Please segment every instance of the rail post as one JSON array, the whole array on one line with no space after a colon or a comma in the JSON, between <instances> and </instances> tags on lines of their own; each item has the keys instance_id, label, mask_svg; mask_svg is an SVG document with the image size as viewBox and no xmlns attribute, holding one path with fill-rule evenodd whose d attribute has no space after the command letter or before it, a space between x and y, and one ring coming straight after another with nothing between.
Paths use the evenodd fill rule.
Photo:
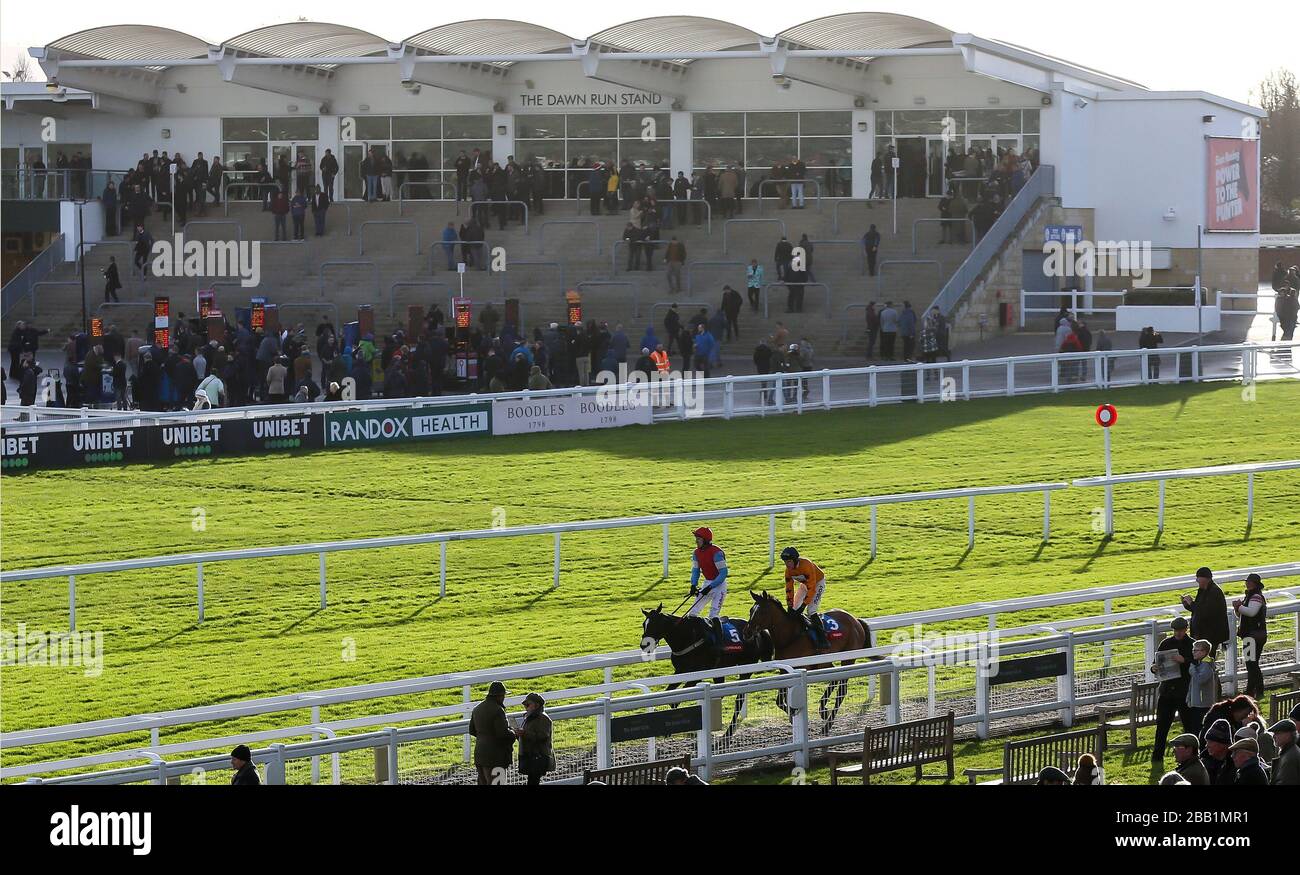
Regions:
<instances>
[{"instance_id":1,"label":"rail post","mask_svg":"<svg viewBox=\"0 0 1300 875\"><path fill-rule=\"evenodd\" d=\"M870 506L870 559L875 560L877 553L877 512L878 506L874 504Z\"/></svg>"},{"instance_id":2,"label":"rail post","mask_svg":"<svg viewBox=\"0 0 1300 875\"><path fill-rule=\"evenodd\" d=\"M319 577L320 605L322 609L327 608L327 584L326 561L326 554L322 551L319 555Z\"/></svg>"},{"instance_id":3,"label":"rail post","mask_svg":"<svg viewBox=\"0 0 1300 875\"><path fill-rule=\"evenodd\" d=\"M560 582L561 544L561 534L557 531L554 536L553 584L552 589L558 589Z\"/></svg>"},{"instance_id":4,"label":"rail post","mask_svg":"<svg viewBox=\"0 0 1300 875\"><path fill-rule=\"evenodd\" d=\"M446 597L447 548L447 542L443 540L440 544L440 581L439 598Z\"/></svg>"},{"instance_id":5,"label":"rail post","mask_svg":"<svg viewBox=\"0 0 1300 875\"><path fill-rule=\"evenodd\" d=\"M1051 521L1051 495L1050 490L1044 490L1043 538L1042 539L1043 543L1047 543L1050 537Z\"/></svg>"},{"instance_id":6,"label":"rail post","mask_svg":"<svg viewBox=\"0 0 1300 875\"><path fill-rule=\"evenodd\" d=\"M968 550L973 549L975 538L975 500L974 496L968 496Z\"/></svg>"},{"instance_id":7,"label":"rail post","mask_svg":"<svg viewBox=\"0 0 1300 875\"><path fill-rule=\"evenodd\" d=\"M70 631L76 632L76 590L75 575L69 575L68 579L69 585L68 591L69 595L69 613L70 617L69 621L70 627Z\"/></svg>"},{"instance_id":8,"label":"rail post","mask_svg":"<svg viewBox=\"0 0 1300 875\"><path fill-rule=\"evenodd\" d=\"M710 778L712 757L711 742L711 698L712 682L706 681L699 684L697 688L701 691L702 697L700 702L701 712L701 728L697 732L697 754L701 760L700 769L702 779L706 781Z\"/></svg>"},{"instance_id":9,"label":"rail post","mask_svg":"<svg viewBox=\"0 0 1300 875\"><path fill-rule=\"evenodd\" d=\"M198 613L198 624L204 622L204 582L203 567L202 563L196 563L197 587Z\"/></svg>"},{"instance_id":10,"label":"rail post","mask_svg":"<svg viewBox=\"0 0 1300 875\"><path fill-rule=\"evenodd\" d=\"M662 527L662 577L665 579L669 577L669 562L670 558L669 551L669 529L670 527L668 523L664 523Z\"/></svg>"},{"instance_id":11,"label":"rail post","mask_svg":"<svg viewBox=\"0 0 1300 875\"><path fill-rule=\"evenodd\" d=\"M774 513L769 515L769 563L768 568L771 569L775 567L775 558L776 552L775 548L776 542L776 518Z\"/></svg>"},{"instance_id":12,"label":"rail post","mask_svg":"<svg viewBox=\"0 0 1300 875\"><path fill-rule=\"evenodd\" d=\"M1066 630L1066 643L1063 649L1066 657L1066 672L1057 678L1058 690L1058 700L1065 703L1064 707L1057 713L1064 727L1068 728L1072 726L1075 714L1074 698L1075 694L1075 658L1073 632Z\"/></svg>"}]
</instances>

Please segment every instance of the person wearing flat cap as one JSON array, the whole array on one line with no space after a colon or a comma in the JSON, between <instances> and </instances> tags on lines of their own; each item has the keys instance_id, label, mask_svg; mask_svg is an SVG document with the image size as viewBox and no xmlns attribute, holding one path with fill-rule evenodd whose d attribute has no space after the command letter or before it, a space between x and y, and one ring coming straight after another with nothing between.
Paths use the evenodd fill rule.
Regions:
<instances>
[{"instance_id":1,"label":"person wearing flat cap","mask_svg":"<svg viewBox=\"0 0 1300 875\"><path fill-rule=\"evenodd\" d=\"M1189 667L1193 660L1193 640L1188 634L1188 620L1178 616L1171 623L1172 634L1160 642L1157 652L1173 651L1172 659L1178 664L1179 674L1175 677L1162 681L1158 689L1155 740L1152 756L1152 762L1161 762L1165 757L1168 734L1175 715L1179 715L1184 731L1192 731L1193 718L1188 705ZM1158 663L1152 666L1152 672L1158 671Z\"/></svg>"},{"instance_id":2,"label":"person wearing flat cap","mask_svg":"<svg viewBox=\"0 0 1300 875\"><path fill-rule=\"evenodd\" d=\"M508 689L499 681L491 684L486 698L474 708L470 721L469 734L475 738L474 759L479 785L504 784L506 773L512 762L512 749L517 737L509 724L504 705Z\"/></svg>"},{"instance_id":3,"label":"person wearing flat cap","mask_svg":"<svg viewBox=\"0 0 1300 875\"><path fill-rule=\"evenodd\" d=\"M1200 743L1198 737L1191 733L1183 733L1175 738L1172 743L1173 754L1176 762L1175 772L1179 775L1188 783L1193 785L1204 786L1210 785L1211 781L1209 774L1200 758Z\"/></svg>"},{"instance_id":4,"label":"person wearing flat cap","mask_svg":"<svg viewBox=\"0 0 1300 875\"><path fill-rule=\"evenodd\" d=\"M1236 771L1233 785L1266 786L1269 782L1268 774L1259 759L1259 746L1254 738L1244 738L1233 743L1229 749Z\"/></svg>"},{"instance_id":5,"label":"person wearing flat cap","mask_svg":"<svg viewBox=\"0 0 1300 875\"><path fill-rule=\"evenodd\" d=\"M528 777L528 786L538 786L544 774L554 771L556 767L552 738L552 720L544 711L545 701L537 692L531 692L525 698L523 704L526 712L522 725L513 731L520 741L519 756L519 771Z\"/></svg>"},{"instance_id":6,"label":"person wearing flat cap","mask_svg":"<svg viewBox=\"0 0 1300 875\"><path fill-rule=\"evenodd\" d=\"M231 786L259 786L261 782L256 767L251 761L251 752L248 746L241 744L234 748L231 754L231 767L236 771L231 781Z\"/></svg>"},{"instance_id":7,"label":"person wearing flat cap","mask_svg":"<svg viewBox=\"0 0 1300 875\"><path fill-rule=\"evenodd\" d=\"M1227 616L1227 605L1226 598L1222 590L1214 580L1212 570L1203 566L1196 571L1198 590L1195 598L1185 595L1180 598L1184 607L1191 612L1190 631L1193 638L1209 640L1215 648L1226 645L1230 637ZM1217 650L1212 650L1210 656L1211 662L1215 659Z\"/></svg>"},{"instance_id":8,"label":"person wearing flat cap","mask_svg":"<svg viewBox=\"0 0 1300 875\"><path fill-rule=\"evenodd\" d=\"M1272 725L1271 730L1279 755L1272 760L1270 774L1270 784L1275 785L1295 786L1300 785L1300 748L1297 748L1297 724L1292 718L1285 718Z\"/></svg>"},{"instance_id":9,"label":"person wearing flat cap","mask_svg":"<svg viewBox=\"0 0 1300 875\"><path fill-rule=\"evenodd\" d=\"M1234 783L1236 770L1235 764L1230 756L1229 746L1232 742L1232 732L1227 719L1219 719L1214 721L1206 731L1204 738L1204 751L1201 756L1201 761L1209 774L1211 786L1229 786Z\"/></svg>"},{"instance_id":10,"label":"person wearing flat cap","mask_svg":"<svg viewBox=\"0 0 1300 875\"><path fill-rule=\"evenodd\" d=\"M1035 785L1069 785L1070 781L1065 772L1056 767L1048 766L1041 770Z\"/></svg>"},{"instance_id":11,"label":"person wearing flat cap","mask_svg":"<svg viewBox=\"0 0 1300 875\"><path fill-rule=\"evenodd\" d=\"M1177 771L1173 771L1164 774L1159 780L1158 785L1162 786L1175 785L1188 785L1191 783Z\"/></svg>"}]
</instances>

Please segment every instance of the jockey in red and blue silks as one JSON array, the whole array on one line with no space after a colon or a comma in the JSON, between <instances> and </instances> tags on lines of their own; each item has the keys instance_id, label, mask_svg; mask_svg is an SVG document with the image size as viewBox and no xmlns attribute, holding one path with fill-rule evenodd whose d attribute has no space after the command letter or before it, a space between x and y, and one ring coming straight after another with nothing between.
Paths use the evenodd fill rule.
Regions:
<instances>
[{"instance_id":1,"label":"jockey in red and blue silks","mask_svg":"<svg viewBox=\"0 0 1300 875\"><path fill-rule=\"evenodd\" d=\"M693 552L690 595L699 597L687 612L687 616L700 615L706 603L711 605L710 618L716 619L720 617L727 590L726 583L728 569L724 551L712 543L713 534L709 528L701 527L694 531L698 548ZM699 586L701 575L704 579L704 587Z\"/></svg>"}]
</instances>

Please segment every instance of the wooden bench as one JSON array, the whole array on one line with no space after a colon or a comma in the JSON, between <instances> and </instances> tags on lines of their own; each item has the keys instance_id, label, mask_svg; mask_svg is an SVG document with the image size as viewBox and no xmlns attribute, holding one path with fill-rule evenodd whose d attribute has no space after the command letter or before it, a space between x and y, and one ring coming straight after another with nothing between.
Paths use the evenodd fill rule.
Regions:
<instances>
[{"instance_id":1,"label":"wooden bench","mask_svg":"<svg viewBox=\"0 0 1300 875\"><path fill-rule=\"evenodd\" d=\"M955 775L954 756L954 712L949 711L946 715L881 726L868 726L864 731L863 746L860 762L843 765L837 764L843 755L830 750L828 757L831 773L830 784L835 786L839 777L860 776L864 785L869 784L870 775L914 766L917 782L924 777L953 779ZM947 762L946 774L924 775L922 765L935 762Z\"/></svg>"},{"instance_id":2,"label":"wooden bench","mask_svg":"<svg viewBox=\"0 0 1300 875\"><path fill-rule=\"evenodd\" d=\"M1287 692L1279 692L1272 694L1269 707L1269 726L1286 717L1295 706L1300 703L1300 689Z\"/></svg>"},{"instance_id":3,"label":"wooden bench","mask_svg":"<svg viewBox=\"0 0 1300 875\"><path fill-rule=\"evenodd\" d=\"M1123 749L1132 750L1137 748L1137 731L1139 727L1156 724L1158 682L1133 682L1131 689L1129 702L1126 706L1118 705L1102 705L1097 708L1100 723L1103 747L1109 748L1109 731L1128 729L1129 741ZM1127 713L1125 717L1112 719L1111 714Z\"/></svg>"},{"instance_id":4,"label":"wooden bench","mask_svg":"<svg viewBox=\"0 0 1300 875\"><path fill-rule=\"evenodd\" d=\"M1099 726L1028 739L1008 742L1004 746L1002 768L970 768L962 770L970 784L1030 784L1036 782L1041 769L1051 766L1059 768L1069 774L1081 754L1093 754L1099 768L1103 766L1105 728ZM977 777L998 775L997 780L978 782Z\"/></svg>"},{"instance_id":5,"label":"wooden bench","mask_svg":"<svg viewBox=\"0 0 1300 875\"><path fill-rule=\"evenodd\" d=\"M687 754L677 758L658 760L603 769L584 769L583 778L584 785L598 780L607 785L663 785L668 771L676 766L691 771L691 758Z\"/></svg>"}]
</instances>

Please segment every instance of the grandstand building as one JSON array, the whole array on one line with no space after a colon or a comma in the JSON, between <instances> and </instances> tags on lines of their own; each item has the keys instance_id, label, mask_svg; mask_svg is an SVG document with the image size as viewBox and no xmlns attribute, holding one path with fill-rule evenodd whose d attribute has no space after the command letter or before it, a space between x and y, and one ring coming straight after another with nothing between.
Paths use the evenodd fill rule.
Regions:
<instances>
[{"instance_id":1,"label":"grandstand building","mask_svg":"<svg viewBox=\"0 0 1300 875\"><path fill-rule=\"evenodd\" d=\"M97 169L127 169L153 149L221 155L225 164L304 156L315 168L328 148L342 166L336 192L345 201L363 196L360 162L371 147L392 156L395 181L449 181L460 150L543 162L550 198L578 198L592 159L679 172L731 164L745 169L748 195L771 165L798 155L826 197L868 198L873 160L894 150L899 159L895 192L915 203L895 234L907 236L915 216L938 216L933 203L917 211L915 201L940 198L955 182L951 152L1013 150L1052 170L1043 202L1001 246L1005 256L944 301L962 328L1044 281L1036 269L1047 225L1079 227L1090 241L1149 241L1154 286L1189 286L1199 270L1209 288L1254 290L1258 272L1258 149L1243 149L1241 199L1224 206L1209 138L1251 142L1263 111L1204 91L1162 92L1046 54L901 15L863 12L810 20L768 38L735 23L697 17L656 17L620 24L582 39L522 21L471 20L431 28L399 40L337 25L299 21L262 28L214 44L190 34L140 24L100 27L63 36L31 51L49 79L47 84L4 85L3 167L25 167L37 153L53 169L57 152L81 151ZM839 236L860 237L866 227L857 214ZM57 141L41 138L47 118L57 118ZM889 215L877 209L868 219L888 229Z\"/></svg>"}]
</instances>

